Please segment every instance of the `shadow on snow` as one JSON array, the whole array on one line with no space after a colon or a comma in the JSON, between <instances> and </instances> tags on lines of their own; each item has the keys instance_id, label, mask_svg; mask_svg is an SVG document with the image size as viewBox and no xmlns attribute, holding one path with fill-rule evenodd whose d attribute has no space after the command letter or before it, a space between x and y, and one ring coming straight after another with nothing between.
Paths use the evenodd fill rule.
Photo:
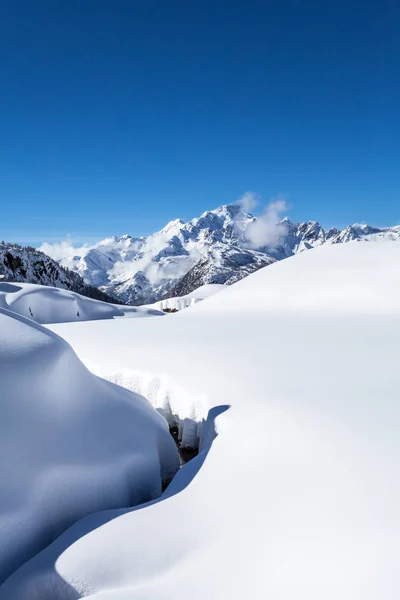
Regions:
<instances>
[{"instance_id":1,"label":"shadow on snow","mask_svg":"<svg viewBox=\"0 0 400 600\"><path fill-rule=\"evenodd\" d=\"M78 521L68 529L37 555L24 564L9 577L0 588L0 600L12 600L7 590L9 582L12 587L13 579L23 575L24 581L30 581L30 575L36 574L35 589L38 598L42 600L54 600L59 597L65 600L79 600L83 595L63 579L56 570L56 562L63 552L78 540L98 528L123 515L140 510L163 501L183 491L195 477L203 465L214 440L217 436L215 421L217 417L229 409L229 405L220 405L209 410L207 418L202 425L203 438L198 454L188 462L182 466L160 497L154 500L133 507L100 511L87 516Z\"/></svg>"}]
</instances>

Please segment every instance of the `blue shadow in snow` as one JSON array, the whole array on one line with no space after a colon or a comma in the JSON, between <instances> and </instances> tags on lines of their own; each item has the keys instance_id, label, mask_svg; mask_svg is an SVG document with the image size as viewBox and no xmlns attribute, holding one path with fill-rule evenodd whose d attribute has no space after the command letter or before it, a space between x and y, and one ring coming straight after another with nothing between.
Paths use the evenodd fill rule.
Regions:
<instances>
[{"instance_id":1,"label":"blue shadow in snow","mask_svg":"<svg viewBox=\"0 0 400 600\"><path fill-rule=\"evenodd\" d=\"M229 409L230 405L220 405L209 410L207 418L202 424L202 438L200 450L197 456L183 466L177 473L161 496L155 500L130 508L113 509L97 512L81 519L74 524L43 550L15 571L0 587L0 600L15 600L19 595L14 594L15 589L14 585L19 578L26 582L34 581L36 594L33 598L43 600L78 600L82 597L81 593L64 580L58 573L56 569L56 561L64 551L78 540L98 528L123 515L143 509L178 494L186 488L195 477L203 465L214 440L217 436L215 425L216 418Z\"/></svg>"}]
</instances>

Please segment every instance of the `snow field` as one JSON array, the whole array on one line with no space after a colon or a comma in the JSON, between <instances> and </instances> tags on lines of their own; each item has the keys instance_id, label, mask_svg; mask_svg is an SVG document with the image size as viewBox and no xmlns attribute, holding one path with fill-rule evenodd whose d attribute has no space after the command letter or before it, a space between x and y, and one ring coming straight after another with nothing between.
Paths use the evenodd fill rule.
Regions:
<instances>
[{"instance_id":1,"label":"snow field","mask_svg":"<svg viewBox=\"0 0 400 600\"><path fill-rule=\"evenodd\" d=\"M0 600L75 600L88 597L94 600L173 600L180 592L194 600L209 598L220 600L278 600L399 600L400 421L398 352L400 335L399 295L400 291L400 243L354 244L320 247L258 272L228 289L169 319L107 320L50 326L70 343L82 361L102 373L122 377L119 381L147 391L156 405L173 406L167 399L171 389L180 386L182 403L201 397L200 417L208 412L208 424L202 426L202 448L198 456L180 470L161 498L134 509L122 509L94 513L74 525L11 576L0 589ZM214 417L219 434L208 451Z\"/></svg>"}]
</instances>

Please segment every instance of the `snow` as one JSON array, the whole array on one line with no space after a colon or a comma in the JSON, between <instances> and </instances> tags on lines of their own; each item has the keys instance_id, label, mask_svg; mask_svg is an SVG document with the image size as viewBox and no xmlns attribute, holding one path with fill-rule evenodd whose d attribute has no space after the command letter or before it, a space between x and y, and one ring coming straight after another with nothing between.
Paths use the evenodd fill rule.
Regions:
<instances>
[{"instance_id":1,"label":"snow","mask_svg":"<svg viewBox=\"0 0 400 600\"><path fill-rule=\"evenodd\" d=\"M179 311L193 305L226 288L226 286L222 284L206 284L196 289L192 292L183 296L174 297L161 300L151 305L152 308L162 311L167 310Z\"/></svg>"},{"instance_id":2,"label":"snow","mask_svg":"<svg viewBox=\"0 0 400 600\"><path fill-rule=\"evenodd\" d=\"M264 269L256 272L249 278L243 279L233 287L227 287L222 297L211 298L201 306L195 308L200 312L210 312L221 313L246 311L250 308L252 312L286 311L319 312L372 313L379 311L383 314L400 313L400 304L398 300L398 280L396 276L399 271L400 257L400 244L385 241L379 244L351 243L351 249L343 245L337 245L332 249L325 248L321 251L304 253L301 262L291 259L276 263L269 268L267 277ZM351 260L347 261L347 256L351 256ZM253 296L250 306L249 298ZM381 254L384 258L379 261Z\"/></svg>"},{"instance_id":3,"label":"snow","mask_svg":"<svg viewBox=\"0 0 400 600\"><path fill-rule=\"evenodd\" d=\"M42 253L30 247L23 248L12 244L0 243L0 277L10 281L25 282L54 286L58 288L67 289L71 289L75 291L81 291L84 286L83 280L75 273L64 269L54 260Z\"/></svg>"},{"instance_id":4,"label":"snow","mask_svg":"<svg viewBox=\"0 0 400 600\"><path fill-rule=\"evenodd\" d=\"M86 245L76 248L66 241L60 244L43 244L41 249L70 269L80 274L86 281L117 297L127 304L137 305L153 303L168 295L181 296L204 284L232 284L263 266L326 243L333 244L352 241L400 240L400 226L380 228L357 224L347 227L341 231L333 228L326 232L317 221L293 223L287 218L279 220L279 214L287 209L282 199L270 203L261 215L255 217L246 211L254 204L254 197L247 193L238 203L224 206L208 211L186 223L180 219L173 220L159 231L146 237L134 238L128 235L108 238L90 246ZM195 268L197 277L187 277Z\"/></svg>"},{"instance_id":5,"label":"snow","mask_svg":"<svg viewBox=\"0 0 400 600\"><path fill-rule=\"evenodd\" d=\"M119 319L55 325L50 328L66 339L90 368L109 377L121 377L121 383L146 389L150 400L201 423L199 456L182 468L162 497L139 508L97 513L83 519L15 573L0 590L1 600L58 600L87 597L98 600L171 600L181 594L191 598L309 600L396 600L399 596L399 480L400 436L398 346L400 331L400 246L399 242L366 244L326 245L274 264L170 318L129 320Z\"/></svg>"},{"instance_id":6,"label":"snow","mask_svg":"<svg viewBox=\"0 0 400 600\"><path fill-rule=\"evenodd\" d=\"M47 243L40 246L43 251L60 261L62 265L80 274L86 282L99 287L120 298L126 303L138 305L151 303L165 296L183 276L187 274L201 259L205 260L212 253L211 261L222 263L217 267L216 280L208 281L204 280L200 283L224 283L239 279L237 271L246 276L250 270L243 267L243 255L249 263L254 262L255 268L261 259L258 253L238 247L245 228L254 221L254 217L246 212L237 204L224 206L204 213L198 218L186 223L180 219L173 220L159 231L146 237L134 238L127 236L107 238L91 246L85 245L79 248L74 248L66 242L53 245ZM273 260L262 254L263 264L267 264Z\"/></svg>"},{"instance_id":7,"label":"snow","mask_svg":"<svg viewBox=\"0 0 400 600\"><path fill-rule=\"evenodd\" d=\"M142 317L163 315L163 313L154 309L147 309L121 306L111 304L88 298L74 292L48 286L22 283L9 283L0 281L0 308L7 309L42 324L103 319L110 319L118 317Z\"/></svg>"},{"instance_id":8,"label":"snow","mask_svg":"<svg viewBox=\"0 0 400 600\"><path fill-rule=\"evenodd\" d=\"M95 511L132 505L156 498L160 495L162 482L169 479L179 466L178 456L166 422L145 399L94 376L85 368L65 341L49 330L13 312L0 309L0 379L1 383L0 422L0 479L2 483L0 502L0 582L27 560L47 545L78 519Z\"/></svg>"}]
</instances>

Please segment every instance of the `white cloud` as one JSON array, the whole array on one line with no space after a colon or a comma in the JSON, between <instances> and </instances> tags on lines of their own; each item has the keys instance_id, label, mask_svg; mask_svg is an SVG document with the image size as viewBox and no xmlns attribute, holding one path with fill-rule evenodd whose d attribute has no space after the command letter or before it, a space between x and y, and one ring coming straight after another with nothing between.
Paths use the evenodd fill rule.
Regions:
<instances>
[{"instance_id":1,"label":"white cloud","mask_svg":"<svg viewBox=\"0 0 400 600\"><path fill-rule=\"evenodd\" d=\"M244 212L250 212L256 208L260 202L260 198L257 194L253 193L255 192L247 191L237 202L241 207Z\"/></svg>"},{"instance_id":2,"label":"white cloud","mask_svg":"<svg viewBox=\"0 0 400 600\"><path fill-rule=\"evenodd\" d=\"M183 277L194 265L197 262L198 258L194 253L189 256L181 256L167 258L159 263L153 263L145 274L152 285L160 284L168 280L174 280Z\"/></svg>"},{"instance_id":3,"label":"white cloud","mask_svg":"<svg viewBox=\"0 0 400 600\"><path fill-rule=\"evenodd\" d=\"M111 279L130 278L140 271L144 273L152 285L155 285L168 276L173 276L173 268L168 267L168 257L161 258L161 263L153 261L161 251L168 246L169 237L166 233L158 232L148 237L138 256L129 261L119 261L115 263L110 273Z\"/></svg>"},{"instance_id":4,"label":"white cloud","mask_svg":"<svg viewBox=\"0 0 400 600\"><path fill-rule=\"evenodd\" d=\"M60 261L67 258L71 258L77 256L83 256L84 254L91 246L87 244L77 247L73 246L71 239L67 237L67 239L60 242L54 243L50 243L46 242L42 243L38 249L46 254L55 260Z\"/></svg>"},{"instance_id":5,"label":"white cloud","mask_svg":"<svg viewBox=\"0 0 400 600\"><path fill-rule=\"evenodd\" d=\"M279 223L282 213L288 209L285 199L276 199L266 206L262 215L248 225L244 235L250 247L254 249L266 246L273 248L277 246L286 232L286 228L284 224Z\"/></svg>"}]
</instances>

